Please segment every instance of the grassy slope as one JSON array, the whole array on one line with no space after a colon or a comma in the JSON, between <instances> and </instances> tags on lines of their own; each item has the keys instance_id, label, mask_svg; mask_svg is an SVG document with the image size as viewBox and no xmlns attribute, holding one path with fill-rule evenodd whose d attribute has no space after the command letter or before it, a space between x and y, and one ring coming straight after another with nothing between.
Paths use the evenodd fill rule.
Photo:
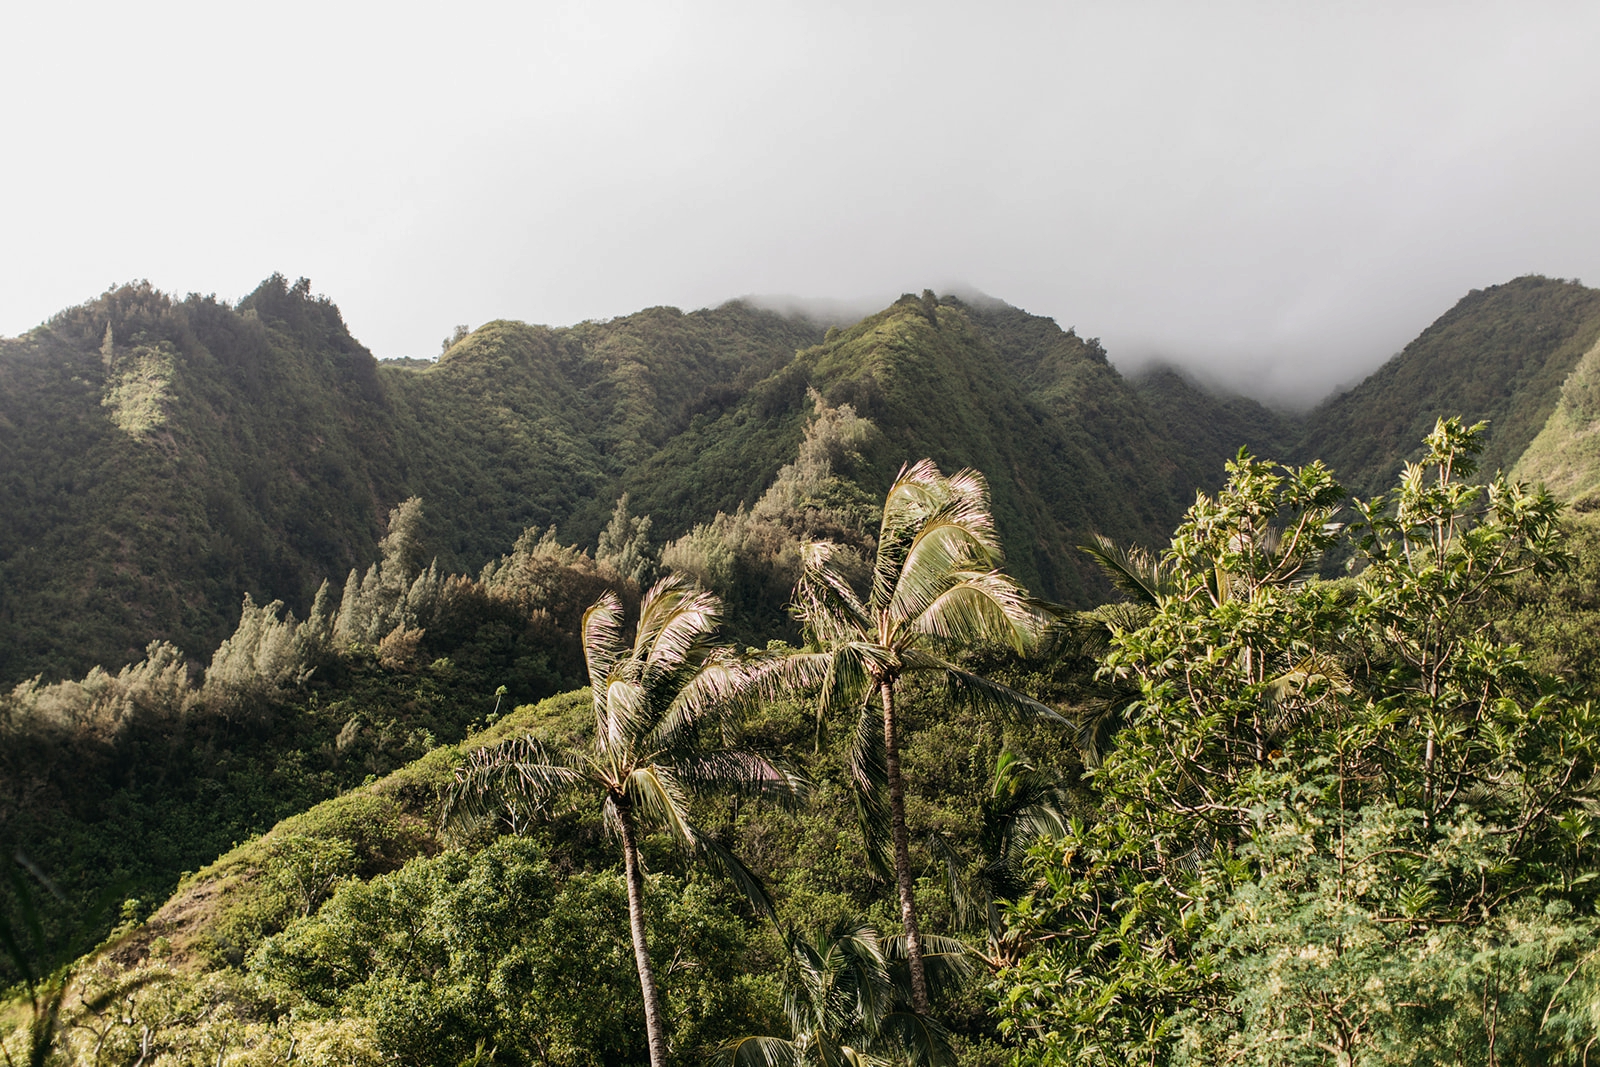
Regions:
<instances>
[{"instance_id":1,"label":"grassy slope","mask_svg":"<svg viewBox=\"0 0 1600 1067\"><path fill-rule=\"evenodd\" d=\"M192 875L186 873L171 897L154 912L135 937L118 946L117 960L126 966L146 958L159 938L167 943L159 948L175 966L197 969L237 960L239 947L281 927L288 919L275 887L262 879L272 865L273 851L284 838L295 835L344 841L354 846L361 864L359 874L366 878L398 868L414 856L436 852L441 846L438 831L439 798L463 752L531 731L552 739L574 739L591 713L586 689L521 707L457 745L444 746L374 782L318 804L303 813L282 820L260 837L238 844Z\"/></svg>"},{"instance_id":2,"label":"grassy slope","mask_svg":"<svg viewBox=\"0 0 1600 1067\"><path fill-rule=\"evenodd\" d=\"M1600 402L1600 341L1586 351L1564 383L1556 407L1539 433L1519 459L1513 473L1518 478L1543 484L1583 512L1594 511L1600 504Z\"/></svg>"}]
</instances>

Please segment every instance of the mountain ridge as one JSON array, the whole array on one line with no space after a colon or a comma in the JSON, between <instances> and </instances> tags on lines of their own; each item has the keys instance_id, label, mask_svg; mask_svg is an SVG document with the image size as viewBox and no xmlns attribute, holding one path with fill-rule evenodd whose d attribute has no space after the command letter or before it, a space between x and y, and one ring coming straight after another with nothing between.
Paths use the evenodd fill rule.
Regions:
<instances>
[{"instance_id":1,"label":"mountain ridge","mask_svg":"<svg viewBox=\"0 0 1600 1067\"><path fill-rule=\"evenodd\" d=\"M348 331L334 303L276 274L235 306L196 296L177 301L144 284L115 289L0 347L0 681L81 675L89 666L133 661L151 639L172 639L198 659L229 631L244 593L304 612L321 580L337 583L374 556L387 509L412 494L427 501L422 539L447 571L473 572L531 528L560 527L566 540L593 545L624 492L660 542L757 500L798 447L813 387L831 405L847 404L880 427L861 474L865 490L880 493L901 463L924 456L987 473L1014 569L1043 595L1085 606L1107 590L1076 548L1092 533L1156 545L1197 492L1219 484L1222 462L1241 447L1291 463L1323 458L1355 493L1386 484L1438 415L1492 420L1487 469L1510 468L1561 412L1562 388L1600 332L1600 291L1535 275L1470 293L1363 383L1296 419L1159 368L1124 378L1097 341L999 301L913 293L854 323L829 326L737 301L692 312L662 307L564 328L495 320L457 340L435 361L378 362Z\"/></svg>"}]
</instances>

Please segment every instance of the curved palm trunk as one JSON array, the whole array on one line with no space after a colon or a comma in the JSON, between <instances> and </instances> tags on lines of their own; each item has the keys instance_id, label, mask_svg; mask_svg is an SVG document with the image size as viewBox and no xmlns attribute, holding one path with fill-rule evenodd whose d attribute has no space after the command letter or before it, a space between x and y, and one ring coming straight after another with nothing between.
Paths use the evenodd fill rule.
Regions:
<instances>
[{"instance_id":1,"label":"curved palm trunk","mask_svg":"<svg viewBox=\"0 0 1600 1067\"><path fill-rule=\"evenodd\" d=\"M912 988L913 1006L918 1013L928 1014L929 1010L924 964L909 861L909 841L905 818L904 789L900 766L892 684L883 681L879 686L883 712L886 769L889 789L891 830L897 886L900 898L902 925L905 936Z\"/></svg>"},{"instance_id":2,"label":"curved palm trunk","mask_svg":"<svg viewBox=\"0 0 1600 1067\"><path fill-rule=\"evenodd\" d=\"M647 1037L651 1067L666 1067L666 1044L659 997L649 959L643 910L643 881L631 809L625 798L614 798L624 857L632 941L643 998Z\"/></svg>"}]
</instances>

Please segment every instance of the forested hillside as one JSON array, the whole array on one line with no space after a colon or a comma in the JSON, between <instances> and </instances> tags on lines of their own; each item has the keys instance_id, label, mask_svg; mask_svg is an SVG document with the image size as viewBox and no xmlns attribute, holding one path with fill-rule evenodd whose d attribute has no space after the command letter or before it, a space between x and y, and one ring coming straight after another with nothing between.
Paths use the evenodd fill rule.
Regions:
<instances>
[{"instance_id":1,"label":"forested hillside","mask_svg":"<svg viewBox=\"0 0 1600 1067\"><path fill-rule=\"evenodd\" d=\"M558 525L566 541L593 545L624 491L660 545L758 498L798 445L811 389L873 421L879 431L852 477L874 494L911 453L989 471L1013 566L1041 594L1081 606L1106 590L1075 549L1092 531L1151 545L1238 446L1297 459L1323 458L1360 493L1387 483L1434 417L1446 412L1491 422L1484 469L1511 469L1537 435L1549 429L1527 468L1577 492L1589 469L1579 381L1561 388L1600 333L1600 295L1576 283L1531 276L1470 294L1366 382L1296 420L1239 397L1218 397L1167 370L1124 381L1096 342L999 302L909 296L878 315L833 331L736 302L687 314L666 307L558 330L498 320L452 342L438 361L377 362L350 335L333 303L275 275L234 308L197 295L177 302L143 284L114 290L0 347L0 681L57 678L134 661L150 639L171 640L196 660L227 633L244 593L306 611L318 583L372 557L387 509L412 494L427 500L426 539L446 570L475 570L531 526Z\"/></svg>"},{"instance_id":2,"label":"forested hillside","mask_svg":"<svg viewBox=\"0 0 1600 1067\"><path fill-rule=\"evenodd\" d=\"M452 339L439 361L376 362L347 332L333 304L275 276L237 307L127 286L0 346L0 628L7 670L47 675L0 688L0 1036L11 1063L607 1064L1000 1063L1578 1063L1600 1036L1595 834L1600 615L1594 391L1600 295L1573 283L1528 277L1469 296L1360 388L1297 421L1160 370L1129 383L1095 341L1003 304L925 294L829 330L736 303L687 315L666 307L559 330L500 321ZM1513 464L1576 503L1494 476ZM1346 577L1312 577L1329 557L1357 562ZM1308 452L1321 447L1351 472L1345 485Z\"/></svg>"},{"instance_id":3,"label":"forested hillside","mask_svg":"<svg viewBox=\"0 0 1600 1067\"><path fill-rule=\"evenodd\" d=\"M13 684L27 675L74 676L101 662L120 667L156 638L174 638L197 657L228 633L246 589L308 601L318 582L371 556L387 508L404 496L403 459L376 361L347 335L335 307L272 279L235 308L198 296L178 305L147 286L129 286L62 314L25 337L0 343L0 674Z\"/></svg>"},{"instance_id":4,"label":"forested hillside","mask_svg":"<svg viewBox=\"0 0 1600 1067\"><path fill-rule=\"evenodd\" d=\"M42 671L48 680L133 661L150 640L171 640L198 659L230 632L244 593L306 611L318 585L372 559L387 510L412 494L428 499L428 543L446 568L476 568L507 549L525 527L567 523L581 511L578 528L593 537L611 511L618 475L686 422L697 399L777 366L820 332L813 326L735 305L685 316L667 308L559 331L493 322L423 369L380 365L348 332L335 305L276 275L233 308L199 296L176 302L144 285L123 287L0 346L0 675L10 683Z\"/></svg>"},{"instance_id":5,"label":"forested hillside","mask_svg":"<svg viewBox=\"0 0 1600 1067\"><path fill-rule=\"evenodd\" d=\"M1215 395L1174 368L1154 368L1133 379L1133 385L1155 420L1175 443L1174 455L1178 464L1174 479L1179 493L1188 493L1195 485L1210 485L1213 477L1208 468L1214 467L1219 457L1232 457L1242 446L1261 456L1294 456L1301 428L1294 418L1243 397Z\"/></svg>"},{"instance_id":6,"label":"forested hillside","mask_svg":"<svg viewBox=\"0 0 1600 1067\"><path fill-rule=\"evenodd\" d=\"M145 1056L157 1064L459 1062L587 1064L817 1062L827 1048L866 1048L888 1063L1040 1064L1275 1060L1276 1051L1350 1048L1355 1063L1574 1062L1596 1036L1591 799L1599 738L1588 700L1600 655L1593 529L1563 527L1557 501L1498 482L1487 491L1471 482L1478 437L1454 420L1431 434L1422 480L1402 488L1400 507L1351 513L1325 469L1237 462L1222 493L1197 500L1162 558L1102 549L1124 601L1050 620L997 577L983 482L920 468L895 483L877 536L852 530L889 592L848 592L854 548L801 549L805 644L736 656L716 644L717 601L672 578L637 603L632 580L531 530L478 580L419 569L421 516L414 501L392 513L381 559L343 599L298 622L252 605L200 680L159 647L135 670L10 695L0 716L10 869L0 965L17 986L8 1045L55 1063ZM799 451L752 512L790 535L819 520L848 533L854 502L827 457L871 436L860 417L817 398ZM504 714L488 685L542 654L579 647L595 685ZM1305 581L1307 565L1343 537L1367 559L1358 579ZM647 762L627 791L571 792L623 760ZM519 688L573 686L584 665L568 655ZM641 999L643 929L661 993ZM708 741L747 755L693 762ZM947 614L897 633L905 610ZM903 795L904 845L885 823ZM920 957L905 931L910 906L920 918ZM793 501L833 501L820 519ZM64 964L112 927L98 952ZM521 644L496 636L528 619Z\"/></svg>"},{"instance_id":7,"label":"forested hillside","mask_svg":"<svg viewBox=\"0 0 1600 1067\"><path fill-rule=\"evenodd\" d=\"M1398 354L1349 392L1330 399L1307 415L1299 458L1321 458L1345 479L1352 492L1366 495L1388 486L1404 461L1417 457L1416 444L1440 415L1459 415L1471 422L1489 421L1483 464L1486 471L1510 471L1555 411L1563 384L1600 334L1600 292L1571 281L1532 276L1471 292Z\"/></svg>"},{"instance_id":8,"label":"forested hillside","mask_svg":"<svg viewBox=\"0 0 1600 1067\"><path fill-rule=\"evenodd\" d=\"M850 404L879 428L856 475L865 492L880 492L906 454L990 470L1002 531L1019 572L1040 594L1083 605L1106 589L1074 549L1093 530L1148 543L1173 521L1197 486L1215 483L1215 461L1230 450L1215 431L1202 448L1185 426L1216 425L1206 400L1154 410L1116 373L1097 344L1009 306L915 296L823 340L817 325L734 303L688 314L664 308L558 330L497 320L454 342L436 363L378 363L350 336L334 304L276 275L234 308L200 296L176 302L144 285L121 288L0 346L0 475L0 679L57 678L133 661L150 640L170 640L196 660L226 635L244 593L306 612L317 585L372 557L386 510L411 494L426 500L425 538L445 570L474 571L530 527L559 526L566 541L594 544L624 491L659 545L758 498L798 447L813 388L830 404Z\"/></svg>"},{"instance_id":9,"label":"forested hillside","mask_svg":"<svg viewBox=\"0 0 1600 1067\"><path fill-rule=\"evenodd\" d=\"M1109 363L1099 345L1062 331L1052 322L1003 305L975 306L930 294L901 301L806 350L720 411L704 413L657 455L623 478L634 510L651 515L670 532L699 517L708 501L725 513L754 500L777 470L774 459L793 451L808 408L808 387L830 404L848 404L879 431L864 448L863 487L879 494L908 456L928 457L948 468L970 466L987 472L1012 569L1041 594L1081 605L1105 588L1076 547L1097 530L1125 539L1150 542L1214 475L1191 478L1197 465Z\"/></svg>"}]
</instances>

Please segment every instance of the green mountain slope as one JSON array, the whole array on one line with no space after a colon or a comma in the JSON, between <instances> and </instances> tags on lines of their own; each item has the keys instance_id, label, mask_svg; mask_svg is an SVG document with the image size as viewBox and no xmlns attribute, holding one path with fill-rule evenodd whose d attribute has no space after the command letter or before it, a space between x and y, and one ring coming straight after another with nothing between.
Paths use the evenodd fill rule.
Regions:
<instances>
[{"instance_id":1,"label":"green mountain slope","mask_svg":"<svg viewBox=\"0 0 1600 1067\"><path fill-rule=\"evenodd\" d=\"M408 491L428 501L430 540L449 569L473 569L505 548L525 527L561 524L566 536L591 542L608 519L622 479L680 432L700 409L720 403L789 360L797 349L821 339L818 327L735 303L687 314L671 308L653 308L622 318L557 330L506 321L490 322L451 348L437 364L420 370L386 369L385 381L399 410L407 461Z\"/></svg>"},{"instance_id":2,"label":"green mountain slope","mask_svg":"<svg viewBox=\"0 0 1600 1067\"><path fill-rule=\"evenodd\" d=\"M815 326L735 304L687 316L667 308L564 330L492 322L426 368L380 365L348 332L332 303L276 275L234 308L200 296L176 302L146 285L124 287L62 314L24 337L0 344L0 681L81 675L93 665L130 663L152 639L170 639L198 658L230 632L245 592L305 611L323 577L337 581L372 557L389 507L413 494L428 500L425 540L448 569L476 570L533 525L565 524L586 507L590 537L609 515L618 475L688 422L695 405L777 365L821 335Z\"/></svg>"},{"instance_id":3,"label":"green mountain slope","mask_svg":"<svg viewBox=\"0 0 1600 1067\"><path fill-rule=\"evenodd\" d=\"M152 639L176 636L192 654L214 646L232 627L243 591L308 600L316 582L370 555L388 505L404 493L391 411L373 358L347 334L336 308L274 278L234 309L199 296L177 304L146 286L128 286L57 317L24 337L0 343L0 668L0 677L80 674L94 663L127 663Z\"/></svg>"},{"instance_id":4,"label":"green mountain slope","mask_svg":"<svg viewBox=\"0 0 1600 1067\"><path fill-rule=\"evenodd\" d=\"M1439 416L1461 415L1469 422L1486 419L1491 423L1482 465L1486 473L1511 469L1555 411L1563 382L1600 335L1600 292L1574 282L1531 276L1470 293L1386 364L1353 389L1324 403L1309 414L1299 456L1324 459L1352 492L1366 495L1390 485L1397 471Z\"/></svg>"},{"instance_id":5,"label":"green mountain slope","mask_svg":"<svg viewBox=\"0 0 1600 1067\"><path fill-rule=\"evenodd\" d=\"M1582 511L1593 511L1600 502L1600 434L1600 341L1585 352L1563 384L1557 405L1542 428L1518 460L1513 472L1519 479L1541 483Z\"/></svg>"},{"instance_id":6,"label":"green mountain slope","mask_svg":"<svg viewBox=\"0 0 1600 1067\"><path fill-rule=\"evenodd\" d=\"M1152 545L1241 444L1273 459L1326 459L1356 493L1383 486L1439 414L1492 420L1485 469L1510 468L1543 430L1545 463L1524 468L1578 493L1590 478L1580 380L1555 423L1562 385L1600 334L1600 291L1533 276L1470 294L1366 382L1310 413L1299 426L1249 400L1217 397L1170 371L1125 381L1097 343L999 301L910 296L854 325L830 330L738 302L687 314L667 307L561 329L496 320L457 342L436 362L379 363L348 333L335 305L276 275L234 308L199 296L176 302L143 285L113 291L0 348L0 682L82 675L91 665L130 663L152 639L173 639L191 658L205 655L231 628L244 593L305 612L317 585L373 558L387 508L413 494L426 501L423 540L447 571L474 572L530 527L560 526L564 541L593 545L623 491L658 545L760 497L798 447L814 387L830 405L849 404L879 430L854 478L877 494L904 461L922 457L985 471L1015 571L1041 594L1083 605L1106 591L1076 547L1091 531Z\"/></svg>"},{"instance_id":7,"label":"green mountain slope","mask_svg":"<svg viewBox=\"0 0 1600 1067\"><path fill-rule=\"evenodd\" d=\"M730 513L742 502L752 504L799 442L811 386L831 404L849 404L881 431L868 451L868 490L881 493L903 461L927 456L949 470L969 465L987 474L1011 569L1040 594L1081 603L1100 593L1099 576L1076 548L1093 530L1148 543L1178 516L1195 488L1181 477L1171 442L1154 426L1142 401L1107 361L1098 345L1061 330L1051 321L1006 306L980 307L927 295L903 298L889 309L830 335L721 411L701 413L680 436L623 478L635 512L648 512L669 531L678 532L709 506Z\"/></svg>"},{"instance_id":8,"label":"green mountain slope","mask_svg":"<svg viewBox=\"0 0 1600 1067\"><path fill-rule=\"evenodd\" d=\"M825 340L816 325L736 303L687 314L666 307L563 329L494 321L453 345L436 364L379 364L350 336L333 304L276 275L234 308L198 296L176 302L145 286L125 287L63 314L24 338L0 343L0 443L0 678L79 676L92 665L129 663L151 639L170 639L198 658L228 633L244 593L304 612L318 583L371 559L387 508L413 494L426 500L423 540L447 571L474 571L528 528L559 524L567 541L593 542L623 490L664 540L758 497L797 447L812 385L834 403L850 403L881 428L865 488L877 493L901 463L927 454L948 467L972 465L988 473L1018 571L1044 594L1084 602L1100 588L1074 548L1093 529L1148 542L1173 521L1205 468L1187 444L1177 449L1095 344L1007 305L910 298Z\"/></svg>"},{"instance_id":9,"label":"green mountain slope","mask_svg":"<svg viewBox=\"0 0 1600 1067\"><path fill-rule=\"evenodd\" d=\"M1241 446L1248 447L1254 455L1280 460L1292 456L1300 429L1292 417L1278 413L1247 397L1216 395L1173 368L1156 368L1133 379L1134 388L1173 445L1177 472L1176 490L1182 492L1185 486L1212 485L1225 461L1234 457Z\"/></svg>"}]
</instances>

